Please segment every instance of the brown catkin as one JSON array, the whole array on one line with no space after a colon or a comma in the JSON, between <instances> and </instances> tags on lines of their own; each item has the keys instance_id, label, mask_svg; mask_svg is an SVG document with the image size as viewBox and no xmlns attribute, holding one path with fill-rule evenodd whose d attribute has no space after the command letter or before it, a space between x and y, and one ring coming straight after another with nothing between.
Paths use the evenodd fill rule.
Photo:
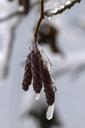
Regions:
<instances>
[{"instance_id":1,"label":"brown catkin","mask_svg":"<svg viewBox=\"0 0 85 128\"><path fill-rule=\"evenodd\" d=\"M31 65L31 52L28 57L27 57L25 69L24 78L22 84L23 89L26 91L28 90L30 83L31 85L32 78Z\"/></svg>"},{"instance_id":2,"label":"brown catkin","mask_svg":"<svg viewBox=\"0 0 85 128\"><path fill-rule=\"evenodd\" d=\"M42 63L42 77L44 86L44 90L45 92L48 105L52 105L54 103L55 99L55 92L52 84L53 84L50 74L46 66Z\"/></svg>"},{"instance_id":3,"label":"brown catkin","mask_svg":"<svg viewBox=\"0 0 85 128\"><path fill-rule=\"evenodd\" d=\"M33 44L35 45L32 52L32 72L33 84L33 88L36 93L40 93L42 88L42 82L41 69L41 56L39 51L38 48L37 44Z\"/></svg>"}]
</instances>

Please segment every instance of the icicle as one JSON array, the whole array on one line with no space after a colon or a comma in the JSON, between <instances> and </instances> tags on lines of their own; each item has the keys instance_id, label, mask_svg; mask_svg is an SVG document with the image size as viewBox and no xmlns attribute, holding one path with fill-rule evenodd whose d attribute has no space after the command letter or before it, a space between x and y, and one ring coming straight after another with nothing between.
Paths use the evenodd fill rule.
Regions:
<instances>
[{"instance_id":1,"label":"icicle","mask_svg":"<svg viewBox=\"0 0 85 128\"><path fill-rule=\"evenodd\" d=\"M69 0L67 0L66 3L67 6L71 4L71 1Z\"/></svg>"},{"instance_id":2,"label":"icicle","mask_svg":"<svg viewBox=\"0 0 85 128\"><path fill-rule=\"evenodd\" d=\"M49 106L46 114L46 118L49 120L51 120L53 118L54 108L54 104L53 104Z\"/></svg>"},{"instance_id":3,"label":"icicle","mask_svg":"<svg viewBox=\"0 0 85 128\"><path fill-rule=\"evenodd\" d=\"M51 17L49 15L48 20L51 20Z\"/></svg>"},{"instance_id":4,"label":"icicle","mask_svg":"<svg viewBox=\"0 0 85 128\"><path fill-rule=\"evenodd\" d=\"M40 93L35 93L35 99L36 101L40 99Z\"/></svg>"}]
</instances>

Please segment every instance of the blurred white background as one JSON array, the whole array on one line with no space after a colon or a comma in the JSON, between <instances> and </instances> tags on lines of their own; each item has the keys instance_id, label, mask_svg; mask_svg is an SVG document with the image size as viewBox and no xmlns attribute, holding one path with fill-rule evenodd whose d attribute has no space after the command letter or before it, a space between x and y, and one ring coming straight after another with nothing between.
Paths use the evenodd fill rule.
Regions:
<instances>
[{"instance_id":1,"label":"blurred white background","mask_svg":"<svg viewBox=\"0 0 85 128\"><path fill-rule=\"evenodd\" d=\"M37 125L33 124L33 121L27 120L25 123L21 118L22 111L25 111L25 109L29 109L32 99L33 101L32 95L33 97L32 91L24 92L21 87L22 80L23 76L23 68L22 64L24 60L25 60L29 50L29 47L32 41L33 37L33 30L36 23L38 19L39 14L38 16L36 9L35 9L25 17L23 17L22 22L20 22L16 28L15 32L15 36L14 43L10 65L10 72L8 77L4 80L0 80L0 128L26 128L28 127L37 128ZM68 72L68 74L65 74L59 77L55 77L55 83L57 88L56 99L56 108L59 112L60 116L62 120L63 124L62 128L81 128L79 127L85 128L85 112L84 107L85 109L85 101L84 103L85 95L85 68L83 72L83 73L78 76L80 77L76 77L72 71ZM52 23L56 26L58 27L59 31L59 39L58 37L60 47L62 48L65 53L66 54L71 56L71 58L78 54L82 57L82 53L85 54L85 1L83 0L82 0L80 4L76 4L72 9L66 11L62 14L57 16L52 17L50 21L46 18L47 21ZM58 57L52 54L51 53L44 45L44 50L49 58L53 58L53 56ZM55 71L57 67L53 68ZM75 62L76 64L76 60L74 60ZM52 61L54 64L53 60Z\"/></svg>"}]
</instances>

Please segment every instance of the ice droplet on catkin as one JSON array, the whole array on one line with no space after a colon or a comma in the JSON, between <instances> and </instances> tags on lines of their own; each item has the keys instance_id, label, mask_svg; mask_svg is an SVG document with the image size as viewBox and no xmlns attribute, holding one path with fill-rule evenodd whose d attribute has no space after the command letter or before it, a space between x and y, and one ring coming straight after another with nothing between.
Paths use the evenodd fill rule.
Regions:
<instances>
[{"instance_id":1,"label":"ice droplet on catkin","mask_svg":"<svg viewBox=\"0 0 85 128\"><path fill-rule=\"evenodd\" d=\"M46 114L46 118L49 120L51 120L53 118L54 108L54 104L53 104L49 106Z\"/></svg>"},{"instance_id":2,"label":"ice droplet on catkin","mask_svg":"<svg viewBox=\"0 0 85 128\"><path fill-rule=\"evenodd\" d=\"M51 20L51 17L49 15L48 20Z\"/></svg>"},{"instance_id":3,"label":"ice droplet on catkin","mask_svg":"<svg viewBox=\"0 0 85 128\"><path fill-rule=\"evenodd\" d=\"M40 93L35 93L35 99L36 101L40 99Z\"/></svg>"}]
</instances>

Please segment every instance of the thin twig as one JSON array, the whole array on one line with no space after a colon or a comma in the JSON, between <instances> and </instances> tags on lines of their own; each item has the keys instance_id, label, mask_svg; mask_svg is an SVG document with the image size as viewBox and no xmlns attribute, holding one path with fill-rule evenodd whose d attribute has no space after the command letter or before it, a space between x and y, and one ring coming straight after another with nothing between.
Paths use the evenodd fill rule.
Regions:
<instances>
[{"instance_id":1,"label":"thin twig","mask_svg":"<svg viewBox=\"0 0 85 128\"><path fill-rule=\"evenodd\" d=\"M38 34L39 28L41 23L44 18L44 0L41 0L41 12L39 20L36 28L34 36L35 40L35 44L38 40Z\"/></svg>"},{"instance_id":2,"label":"thin twig","mask_svg":"<svg viewBox=\"0 0 85 128\"><path fill-rule=\"evenodd\" d=\"M22 12L16 11L16 12L5 17L0 19L0 23L3 22L4 22L14 17L15 16L21 16L22 14Z\"/></svg>"},{"instance_id":3,"label":"thin twig","mask_svg":"<svg viewBox=\"0 0 85 128\"><path fill-rule=\"evenodd\" d=\"M80 0L67 0L65 4L66 5L63 5L57 8L53 9L49 9L45 11L44 10L44 0L41 0L41 12L39 20L36 28L34 36L35 42L39 41L38 40L38 34L39 28L41 23L44 18L44 15L50 17L54 15L60 14L66 10L69 9L77 3L80 3L82 1Z\"/></svg>"},{"instance_id":4,"label":"thin twig","mask_svg":"<svg viewBox=\"0 0 85 128\"><path fill-rule=\"evenodd\" d=\"M69 9L77 3L80 3L82 1L80 0L67 0L65 4L66 5L63 5L54 9L47 9L44 13L45 16L50 17L54 15L60 14L64 12L65 10Z\"/></svg>"}]
</instances>

